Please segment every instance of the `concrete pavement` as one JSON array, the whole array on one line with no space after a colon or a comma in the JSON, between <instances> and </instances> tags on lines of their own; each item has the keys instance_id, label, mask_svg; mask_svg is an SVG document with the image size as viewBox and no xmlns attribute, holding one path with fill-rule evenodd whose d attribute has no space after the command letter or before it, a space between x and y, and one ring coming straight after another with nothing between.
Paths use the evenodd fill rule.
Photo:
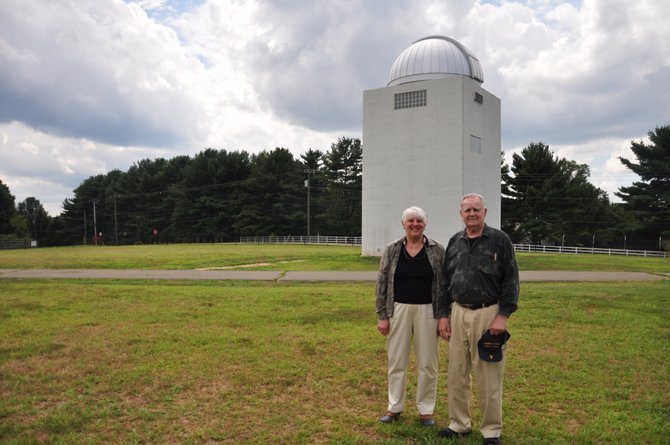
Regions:
<instances>
[{"instance_id":1,"label":"concrete pavement","mask_svg":"<svg viewBox=\"0 0 670 445\"><path fill-rule=\"evenodd\" d=\"M15 279L28 278L51 279L128 279L201 280L246 280L269 281L361 281L375 282L377 271L287 271L211 270L152 270L88 269L0 269L0 279ZM653 274L641 272L600 272L578 271L520 271L520 278L521 282L544 281L650 281L661 280L670 278L670 274Z\"/></svg>"}]
</instances>

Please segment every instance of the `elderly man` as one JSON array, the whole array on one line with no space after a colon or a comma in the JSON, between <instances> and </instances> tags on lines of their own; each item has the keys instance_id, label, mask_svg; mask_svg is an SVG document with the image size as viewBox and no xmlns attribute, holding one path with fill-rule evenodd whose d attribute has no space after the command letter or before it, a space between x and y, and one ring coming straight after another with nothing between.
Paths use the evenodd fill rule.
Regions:
<instances>
[{"instance_id":1,"label":"elderly man","mask_svg":"<svg viewBox=\"0 0 670 445\"><path fill-rule=\"evenodd\" d=\"M452 438L469 435L472 429L470 408L471 370L475 371L479 392L482 421L480 431L484 438L484 445L499 445L502 431L502 397L504 366L502 354L480 357L478 343L487 330L501 345L508 338L507 320L517 308L519 288L519 276L512 242L506 234L485 224L486 210L483 196L469 193L462 198L460 213L466 229L455 234L448 242L444 263L442 284L438 302L438 330L441 337L449 342L448 361L448 407L450 423L448 428L439 432L440 437Z\"/></svg>"}]
</instances>

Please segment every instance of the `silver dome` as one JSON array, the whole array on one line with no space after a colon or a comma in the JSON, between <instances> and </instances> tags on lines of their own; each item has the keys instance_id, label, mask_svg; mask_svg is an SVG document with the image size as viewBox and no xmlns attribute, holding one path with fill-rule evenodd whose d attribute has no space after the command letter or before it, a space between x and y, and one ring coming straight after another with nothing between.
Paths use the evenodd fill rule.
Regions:
<instances>
[{"instance_id":1,"label":"silver dome","mask_svg":"<svg viewBox=\"0 0 670 445\"><path fill-rule=\"evenodd\" d=\"M481 83L483 82L483 72L479 61L470 51L457 41L445 36L429 36L416 41L401 53L392 65L387 86L393 86L416 81L444 78L450 75L462 75L470 77Z\"/></svg>"}]
</instances>

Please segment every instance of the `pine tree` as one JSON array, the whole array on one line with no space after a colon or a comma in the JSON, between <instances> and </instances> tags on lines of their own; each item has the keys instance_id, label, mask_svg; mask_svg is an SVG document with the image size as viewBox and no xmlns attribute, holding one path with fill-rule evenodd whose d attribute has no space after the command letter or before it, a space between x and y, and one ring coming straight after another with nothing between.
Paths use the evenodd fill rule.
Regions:
<instances>
[{"instance_id":1,"label":"pine tree","mask_svg":"<svg viewBox=\"0 0 670 445\"><path fill-rule=\"evenodd\" d=\"M624 209L633 215L636 222L636 227L630 237L636 243L635 247L643 249L653 249L658 248L659 239L670 239L670 126L661 126L648 133L651 144L647 145L642 141L631 141L631 150L637 159L637 163L619 156L621 163L639 176L641 180L634 182L631 186L620 187L616 195L622 199Z\"/></svg>"}]
</instances>

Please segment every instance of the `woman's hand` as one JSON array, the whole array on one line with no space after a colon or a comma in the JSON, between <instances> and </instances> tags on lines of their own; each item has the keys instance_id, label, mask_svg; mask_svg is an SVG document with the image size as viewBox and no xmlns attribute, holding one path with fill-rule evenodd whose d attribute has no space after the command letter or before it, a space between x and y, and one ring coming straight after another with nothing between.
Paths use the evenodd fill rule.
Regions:
<instances>
[{"instance_id":1,"label":"woman's hand","mask_svg":"<svg viewBox=\"0 0 670 445\"><path fill-rule=\"evenodd\" d=\"M446 317L443 317L439 319L438 326L438 333L444 340L449 341L449 340L451 336L451 332L450 319Z\"/></svg>"},{"instance_id":2,"label":"woman's hand","mask_svg":"<svg viewBox=\"0 0 670 445\"><path fill-rule=\"evenodd\" d=\"M379 320L377 324L377 327L379 331L383 336L387 336L389 332L390 328L390 322L387 318L386 320Z\"/></svg>"}]
</instances>

